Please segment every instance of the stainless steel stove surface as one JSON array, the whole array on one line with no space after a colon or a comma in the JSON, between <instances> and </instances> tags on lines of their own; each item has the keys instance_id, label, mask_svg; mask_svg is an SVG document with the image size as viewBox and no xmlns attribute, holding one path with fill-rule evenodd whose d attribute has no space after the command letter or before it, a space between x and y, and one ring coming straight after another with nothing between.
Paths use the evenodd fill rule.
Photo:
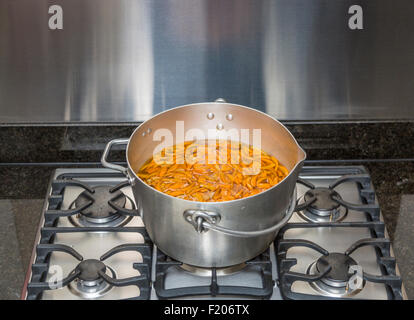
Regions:
<instances>
[{"instance_id":1,"label":"stainless steel stove surface","mask_svg":"<svg viewBox=\"0 0 414 320\"><path fill-rule=\"evenodd\" d=\"M35 246L21 299L246 299L406 299L405 293L369 175L363 167L327 167L304 167L297 184L298 201L296 211L288 223L280 230L274 243L261 255L240 265L228 268L214 269L196 268L173 260L158 250L148 237L130 188L126 179L117 172L107 169L57 169L52 177Z\"/></svg>"}]
</instances>

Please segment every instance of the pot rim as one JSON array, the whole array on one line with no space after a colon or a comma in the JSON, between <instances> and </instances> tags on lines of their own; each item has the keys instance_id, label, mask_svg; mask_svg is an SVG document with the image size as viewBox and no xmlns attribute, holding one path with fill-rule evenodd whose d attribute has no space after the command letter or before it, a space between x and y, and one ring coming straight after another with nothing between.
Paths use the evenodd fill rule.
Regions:
<instances>
[{"instance_id":1,"label":"pot rim","mask_svg":"<svg viewBox=\"0 0 414 320\"><path fill-rule=\"evenodd\" d=\"M126 156L128 171L132 173L134 179L136 179L149 188L158 193L169 198L186 202L193 205L202 206L204 205L233 204L244 200L262 196L274 189L285 184L288 179L297 168L305 161L307 154L299 144L291 132L279 121L273 117L268 114L253 108L237 104L230 103L226 102L203 102L199 103L193 103L175 107L161 112L157 114L138 125L129 138L126 150ZM246 197L239 199L223 201L213 201L206 202L195 201L184 199L169 195L158 190L154 188L146 183L135 173L130 164L128 155L129 153L129 148L132 137L136 134L140 127L146 124L146 123L162 114L174 111L175 110L184 108L192 106L202 105L206 105L210 104L226 104L250 110L256 112L265 116L276 122L288 133L295 143L299 150L303 155L302 159L298 161L292 169L284 179L275 185L257 194Z\"/></svg>"}]
</instances>

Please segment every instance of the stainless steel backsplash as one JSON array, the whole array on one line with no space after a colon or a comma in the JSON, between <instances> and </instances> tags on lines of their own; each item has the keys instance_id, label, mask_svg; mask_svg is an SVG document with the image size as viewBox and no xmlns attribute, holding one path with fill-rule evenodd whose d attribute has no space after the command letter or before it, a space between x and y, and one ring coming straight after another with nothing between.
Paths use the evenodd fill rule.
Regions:
<instances>
[{"instance_id":1,"label":"stainless steel backsplash","mask_svg":"<svg viewBox=\"0 0 414 320\"><path fill-rule=\"evenodd\" d=\"M26 122L115 121L140 121L168 108L190 103L214 100L219 97L264 111L280 119L310 120L329 119L414 119L414 0L351 0L153 0L0 0L0 123ZM364 9L363 30L350 30L348 26L348 8L356 3ZM63 7L63 30L50 30L48 7L55 4Z\"/></svg>"}]
</instances>

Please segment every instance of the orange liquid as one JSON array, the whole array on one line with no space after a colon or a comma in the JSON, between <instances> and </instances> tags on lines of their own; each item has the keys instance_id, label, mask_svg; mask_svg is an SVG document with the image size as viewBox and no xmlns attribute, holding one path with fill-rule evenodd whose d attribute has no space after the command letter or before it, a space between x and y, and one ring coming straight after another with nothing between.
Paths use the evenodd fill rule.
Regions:
<instances>
[{"instance_id":1,"label":"orange liquid","mask_svg":"<svg viewBox=\"0 0 414 320\"><path fill-rule=\"evenodd\" d=\"M138 175L145 183L162 192L176 197L192 201L209 202L235 200L257 194L277 184L289 174L288 170L274 157L261 150L254 149L250 146L227 141L227 146L220 149L220 145L223 141L217 141L215 146L208 147L208 140L195 143L190 141L184 142L184 148L177 148L177 145L164 149L146 162L138 171ZM187 155L191 155L190 161ZM215 160L215 164L210 163Z\"/></svg>"}]
</instances>

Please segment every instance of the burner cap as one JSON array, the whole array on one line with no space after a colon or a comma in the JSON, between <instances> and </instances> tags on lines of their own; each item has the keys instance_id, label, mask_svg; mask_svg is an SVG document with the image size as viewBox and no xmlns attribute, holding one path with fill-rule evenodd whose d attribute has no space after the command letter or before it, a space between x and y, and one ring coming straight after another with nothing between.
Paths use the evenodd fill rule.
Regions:
<instances>
[{"instance_id":1,"label":"burner cap","mask_svg":"<svg viewBox=\"0 0 414 320\"><path fill-rule=\"evenodd\" d=\"M321 213L321 214L326 213L325 215L329 215L333 211L339 208L340 204L333 200L332 195L340 199L341 199L340 195L334 190L328 188L318 187L317 188L308 190L305 195L305 201L309 201L312 197L316 197L316 201L309 206L309 209L316 212Z\"/></svg>"},{"instance_id":2,"label":"burner cap","mask_svg":"<svg viewBox=\"0 0 414 320\"><path fill-rule=\"evenodd\" d=\"M94 259L89 259L83 261L79 263L76 269L81 272L79 276L79 279L83 281L90 282L97 281L100 277L98 271L106 272L106 267L104 263L98 260Z\"/></svg>"},{"instance_id":3,"label":"burner cap","mask_svg":"<svg viewBox=\"0 0 414 320\"><path fill-rule=\"evenodd\" d=\"M304 203L309 202L315 197L316 199L313 203L309 205L303 210L299 212L299 215L308 221L314 222L318 222L341 221L347 216L348 210L333 199L333 197L340 199L342 199L338 192L332 189L324 187L316 187L316 188L308 190L303 197L301 201Z\"/></svg>"},{"instance_id":4,"label":"burner cap","mask_svg":"<svg viewBox=\"0 0 414 320\"><path fill-rule=\"evenodd\" d=\"M117 205L120 207L124 207L126 203L126 197L120 190L114 193L110 193L112 186L98 186L94 188L95 192L92 194L86 190L79 195L75 202L75 207L80 207L88 203L92 200L93 204L80 213L90 222L95 223L105 223L113 220L118 218L119 216L113 208L109 206L108 201L112 199L116 198L115 203ZM120 194L122 196L117 196Z\"/></svg>"},{"instance_id":5,"label":"burner cap","mask_svg":"<svg viewBox=\"0 0 414 320\"><path fill-rule=\"evenodd\" d=\"M72 282L68 284L69 290L75 295L85 299L96 299L103 296L107 293L112 289L112 285L108 283L100 276L98 272L101 271L114 278L116 278L115 271L111 267L107 266L102 262L98 260L94 259L88 259L88 260L81 261L75 269L80 272L79 276Z\"/></svg>"},{"instance_id":6,"label":"burner cap","mask_svg":"<svg viewBox=\"0 0 414 320\"><path fill-rule=\"evenodd\" d=\"M329 285L336 286L346 286L349 280L352 275L349 271L350 266L357 265L356 261L349 256L342 253L330 253L329 255L320 257L316 264L316 268L319 273L322 273L329 266L331 266L331 270L321 281Z\"/></svg>"},{"instance_id":7,"label":"burner cap","mask_svg":"<svg viewBox=\"0 0 414 320\"><path fill-rule=\"evenodd\" d=\"M358 294L363 288L365 284L365 280L363 280L360 287L355 287L348 285L353 275L349 270L351 266L356 266L357 262L350 257L342 253L333 253L330 253L326 256L322 256L308 267L307 274L316 275L323 273L330 265L331 269L322 279L309 283L311 284L309 285L319 293L325 296L340 297L349 297Z\"/></svg>"}]
</instances>

